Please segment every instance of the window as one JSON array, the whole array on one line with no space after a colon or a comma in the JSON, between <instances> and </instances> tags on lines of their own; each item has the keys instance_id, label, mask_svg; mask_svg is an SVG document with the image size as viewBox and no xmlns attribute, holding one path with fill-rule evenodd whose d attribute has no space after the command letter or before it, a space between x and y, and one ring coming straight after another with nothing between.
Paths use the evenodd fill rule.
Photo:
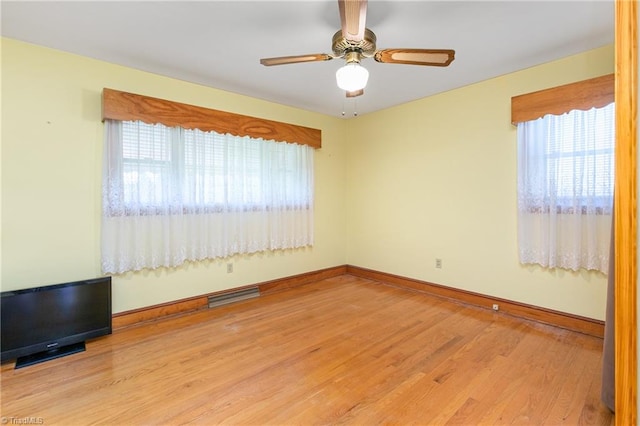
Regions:
<instances>
[{"instance_id":1,"label":"window","mask_svg":"<svg viewBox=\"0 0 640 426\"><path fill-rule=\"evenodd\" d=\"M614 185L614 91L615 81L613 73L590 79L513 97L511 101L511 121L517 128L518 154L518 241L520 262L524 264L538 264L549 268L584 269L608 272Z\"/></svg>"},{"instance_id":2,"label":"window","mask_svg":"<svg viewBox=\"0 0 640 426\"><path fill-rule=\"evenodd\" d=\"M148 268L173 267L188 261L225 257L235 254L303 247L313 245L313 160L314 148L321 148L321 130L165 100L104 88L102 109L105 132L103 173L102 234L102 270L106 273L120 273Z\"/></svg>"},{"instance_id":3,"label":"window","mask_svg":"<svg viewBox=\"0 0 640 426\"><path fill-rule=\"evenodd\" d=\"M221 211L226 209L241 210L261 210L273 208L306 208L312 203L308 158L300 158L300 151L312 152L311 148L290 144L262 141L248 137L240 138L195 129L169 128L160 124L148 124L138 121L108 123L118 134L120 152L110 153L112 157L122 155L122 166L112 171L109 177L113 182L111 186L121 189L108 199L107 209L109 215L189 213L197 213Z\"/></svg>"},{"instance_id":4,"label":"window","mask_svg":"<svg viewBox=\"0 0 640 426\"><path fill-rule=\"evenodd\" d=\"M535 263L547 267L558 267L576 270L582 268L607 272L614 187L614 146L615 136L614 103L601 108L593 108L587 111L575 110L559 115L549 115L530 121L519 123L517 128L518 148L518 221L520 262L525 263Z\"/></svg>"},{"instance_id":5,"label":"window","mask_svg":"<svg viewBox=\"0 0 640 426\"><path fill-rule=\"evenodd\" d=\"M105 120L105 159L103 185L102 267L107 274L165 266L176 266L188 261L275 249L302 247L313 244L313 150L311 146L226 135L213 132L132 121Z\"/></svg>"},{"instance_id":6,"label":"window","mask_svg":"<svg viewBox=\"0 0 640 426\"><path fill-rule=\"evenodd\" d=\"M550 208L556 208L558 213L578 211L584 214L588 211L610 214L612 205L614 174L614 103L605 107L588 111L574 110L562 115L548 115L533 121L523 122L518 125L519 173L519 198L529 212L546 211Z\"/></svg>"}]
</instances>

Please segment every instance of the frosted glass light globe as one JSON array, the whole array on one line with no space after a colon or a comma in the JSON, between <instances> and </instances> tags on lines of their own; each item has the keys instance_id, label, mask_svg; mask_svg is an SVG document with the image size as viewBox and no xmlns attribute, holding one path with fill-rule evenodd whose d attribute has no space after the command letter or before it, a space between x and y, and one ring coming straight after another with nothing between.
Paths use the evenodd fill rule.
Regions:
<instances>
[{"instance_id":1,"label":"frosted glass light globe","mask_svg":"<svg viewBox=\"0 0 640 426\"><path fill-rule=\"evenodd\" d=\"M368 80L369 75L369 71L356 62L352 63L349 63L337 70L336 75L336 79L338 87L346 91L352 92L363 89L366 85Z\"/></svg>"}]
</instances>

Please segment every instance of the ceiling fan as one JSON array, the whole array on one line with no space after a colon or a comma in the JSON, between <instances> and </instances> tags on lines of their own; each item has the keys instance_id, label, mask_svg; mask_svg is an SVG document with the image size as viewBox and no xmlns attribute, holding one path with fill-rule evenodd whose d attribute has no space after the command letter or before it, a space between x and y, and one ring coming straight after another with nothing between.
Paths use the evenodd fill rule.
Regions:
<instances>
[{"instance_id":1,"label":"ceiling fan","mask_svg":"<svg viewBox=\"0 0 640 426\"><path fill-rule=\"evenodd\" d=\"M362 95L367 82L369 73L359 62L363 59L373 57L376 62L447 67L454 59L455 51L448 49L411 49L407 48L381 49L376 49L376 35L366 27L367 0L338 0L341 24L341 29L334 34L332 42L332 54L325 53L266 58L259 60L262 65L269 66L307 62L327 61L336 58L344 58L347 64L336 72L337 86L346 91L346 97L352 97Z\"/></svg>"}]
</instances>

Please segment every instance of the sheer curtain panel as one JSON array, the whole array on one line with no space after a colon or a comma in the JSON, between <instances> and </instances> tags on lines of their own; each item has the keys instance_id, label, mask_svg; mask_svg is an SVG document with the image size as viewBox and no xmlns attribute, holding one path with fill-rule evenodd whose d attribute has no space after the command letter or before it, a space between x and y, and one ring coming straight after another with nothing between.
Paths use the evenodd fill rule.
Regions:
<instances>
[{"instance_id":1,"label":"sheer curtain panel","mask_svg":"<svg viewBox=\"0 0 640 426\"><path fill-rule=\"evenodd\" d=\"M104 273L120 273L148 268L174 267L188 261L225 257L236 254L309 246L313 244L313 148L309 146L221 134L141 122L106 120L103 177L102 268Z\"/></svg>"},{"instance_id":2,"label":"sheer curtain panel","mask_svg":"<svg viewBox=\"0 0 640 426\"><path fill-rule=\"evenodd\" d=\"M518 238L520 262L526 264L537 264L552 268L558 267L574 270L582 268L608 273L613 198L614 160L614 103L602 108L594 108L588 111L574 110L562 115L548 115L536 120L519 123L517 128L518 150Z\"/></svg>"}]
</instances>

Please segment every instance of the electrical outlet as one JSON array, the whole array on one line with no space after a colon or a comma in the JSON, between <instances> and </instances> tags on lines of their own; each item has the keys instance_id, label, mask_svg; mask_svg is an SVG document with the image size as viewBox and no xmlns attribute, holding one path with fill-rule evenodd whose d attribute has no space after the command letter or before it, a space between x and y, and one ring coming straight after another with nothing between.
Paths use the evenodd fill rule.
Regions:
<instances>
[{"instance_id":1,"label":"electrical outlet","mask_svg":"<svg viewBox=\"0 0 640 426\"><path fill-rule=\"evenodd\" d=\"M493 304L492 307L493 310L495 311L499 311L499 305L497 304Z\"/></svg>"},{"instance_id":2,"label":"electrical outlet","mask_svg":"<svg viewBox=\"0 0 640 426\"><path fill-rule=\"evenodd\" d=\"M233 271L233 263L227 263L227 273L232 273Z\"/></svg>"},{"instance_id":3,"label":"electrical outlet","mask_svg":"<svg viewBox=\"0 0 640 426\"><path fill-rule=\"evenodd\" d=\"M438 268L442 268L442 259L436 258L435 261L435 267Z\"/></svg>"}]
</instances>

